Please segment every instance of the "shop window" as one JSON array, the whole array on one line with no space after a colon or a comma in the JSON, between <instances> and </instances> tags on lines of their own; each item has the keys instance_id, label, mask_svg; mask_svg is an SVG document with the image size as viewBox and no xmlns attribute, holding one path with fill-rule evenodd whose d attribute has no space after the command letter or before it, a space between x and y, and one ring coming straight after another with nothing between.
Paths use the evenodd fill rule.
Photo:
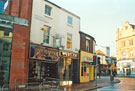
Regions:
<instances>
[{"instance_id":1,"label":"shop window","mask_svg":"<svg viewBox=\"0 0 135 91\"><path fill-rule=\"evenodd\" d=\"M67 47L68 49L72 49L72 35L71 34L67 34Z\"/></svg>"},{"instance_id":2,"label":"shop window","mask_svg":"<svg viewBox=\"0 0 135 91\"><path fill-rule=\"evenodd\" d=\"M83 64L81 64L81 76L83 76Z\"/></svg>"},{"instance_id":3,"label":"shop window","mask_svg":"<svg viewBox=\"0 0 135 91\"><path fill-rule=\"evenodd\" d=\"M84 64L84 71L83 76L87 76L86 69L86 64Z\"/></svg>"},{"instance_id":4,"label":"shop window","mask_svg":"<svg viewBox=\"0 0 135 91\"><path fill-rule=\"evenodd\" d=\"M4 43L3 46L3 51L8 51L9 45L8 43Z\"/></svg>"},{"instance_id":5,"label":"shop window","mask_svg":"<svg viewBox=\"0 0 135 91\"><path fill-rule=\"evenodd\" d=\"M43 36L43 42L47 44L49 44L50 32L50 27L46 26L44 26L43 31L44 31Z\"/></svg>"},{"instance_id":6,"label":"shop window","mask_svg":"<svg viewBox=\"0 0 135 91\"><path fill-rule=\"evenodd\" d=\"M89 52L90 50L90 40L86 39L86 51Z\"/></svg>"}]
</instances>

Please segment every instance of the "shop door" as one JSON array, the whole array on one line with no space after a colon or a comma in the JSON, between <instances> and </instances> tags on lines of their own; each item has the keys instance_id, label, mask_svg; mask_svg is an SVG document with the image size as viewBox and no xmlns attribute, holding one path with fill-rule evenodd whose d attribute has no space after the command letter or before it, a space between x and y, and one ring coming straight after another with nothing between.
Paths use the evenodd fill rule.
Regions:
<instances>
[{"instance_id":1,"label":"shop door","mask_svg":"<svg viewBox=\"0 0 135 91\"><path fill-rule=\"evenodd\" d=\"M80 82L79 77L80 79L80 64L79 60L75 59L73 59L72 62L72 79L73 83L79 83Z\"/></svg>"}]
</instances>

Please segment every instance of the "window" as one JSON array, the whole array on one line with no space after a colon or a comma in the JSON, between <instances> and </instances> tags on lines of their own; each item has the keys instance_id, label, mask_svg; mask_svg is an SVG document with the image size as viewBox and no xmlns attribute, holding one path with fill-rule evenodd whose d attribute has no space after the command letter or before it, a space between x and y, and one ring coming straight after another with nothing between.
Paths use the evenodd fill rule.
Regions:
<instances>
[{"instance_id":1,"label":"window","mask_svg":"<svg viewBox=\"0 0 135 91\"><path fill-rule=\"evenodd\" d=\"M133 39L129 40L129 45L132 46L133 44Z\"/></svg>"},{"instance_id":2,"label":"window","mask_svg":"<svg viewBox=\"0 0 135 91\"><path fill-rule=\"evenodd\" d=\"M83 64L81 64L81 76L83 76Z\"/></svg>"},{"instance_id":3,"label":"window","mask_svg":"<svg viewBox=\"0 0 135 91\"><path fill-rule=\"evenodd\" d=\"M49 7L51 6L45 5L45 14L49 16L51 15L51 9L53 8Z\"/></svg>"},{"instance_id":4,"label":"window","mask_svg":"<svg viewBox=\"0 0 135 91\"><path fill-rule=\"evenodd\" d=\"M134 51L130 51L130 58L133 58L134 54Z\"/></svg>"},{"instance_id":5,"label":"window","mask_svg":"<svg viewBox=\"0 0 135 91\"><path fill-rule=\"evenodd\" d=\"M55 38L54 41L54 47L56 48L61 46L61 38Z\"/></svg>"},{"instance_id":6,"label":"window","mask_svg":"<svg viewBox=\"0 0 135 91\"><path fill-rule=\"evenodd\" d=\"M8 43L4 43L3 46L3 51L8 51L9 45Z\"/></svg>"},{"instance_id":7,"label":"window","mask_svg":"<svg viewBox=\"0 0 135 91\"><path fill-rule=\"evenodd\" d=\"M4 31L4 36L9 36L9 32L8 31Z\"/></svg>"},{"instance_id":8,"label":"window","mask_svg":"<svg viewBox=\"0 0 135 91\"><path fill-rule=\"evenodd\" d=\"M81 64L81 76L88 76L89 74L89 68L88 64Z\"/></svg>"},{"instance_id":9,"label":"window","mask_svg":"<svg viewBox=\"0 0 135 91\"><path fill-rule=\"evenodd\" d=\"M72 26L72 17L69 17L68 15L68 24L71 24Z\"/></svg>"},{"instance_id":10,"label":"window","mask_svg":"<svg viewBox=\"0 0 135 91\"><path fill-rule=\"evenodd\" d=\"M122 56L123 59L127 58L126 57L126 53L123 53Z\"/></svg>"},{"instance_id":11,"label":"window","mask_svg":"<svg viewBox=\"0 0 135 91\"><path fill-rule=\"evenodd\" d=\"M90 50L90 40L86 39L86 51L89 52Z\"/></svg>"},{"instance_id":12,"label":"window","mask_svg":"<svg viewBox=\"0 0 135 91\"><path fill-rule=\"evenodd\" d=\"M125 47L125 41L122 41L122 47Z\"/></svg>"},{"instance_id":13,"label":"window","mask_svg":"<svg viewBox=\"0 0 135 91\"><path fill-rule=\"evenodd\" d=\"M72 48L72 35L71 34L67 34L67 48L70 49Z\"/></svg>"},{"instance_id":14,"label":"window","mask_svg":"<svg viewBox=\"0 0 135 91\"><path fill-rule=\"evenodd\" d=\"M45 43L49 44L49 40L50 32L50 27L46 26L44 26L43 31L44 31L43 36L43 43Z\"/></svg>"}]
</instances>

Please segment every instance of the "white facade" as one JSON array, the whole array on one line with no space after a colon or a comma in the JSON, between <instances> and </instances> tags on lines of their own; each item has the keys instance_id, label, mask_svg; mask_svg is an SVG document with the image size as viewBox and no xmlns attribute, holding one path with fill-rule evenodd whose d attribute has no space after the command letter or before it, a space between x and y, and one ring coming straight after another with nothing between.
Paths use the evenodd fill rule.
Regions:
<instances>
[{"instance_id":1,"label":"white facade","mask_svg":"<svg viewBox=\"0 0 135 91\"><path fill-rule=\"evenodd\" d=\"M129 70L131 70L131 74L135 74L135 61L131 59L132 60L123 60L117 61L117 74L123 74L127 75L127 70L131 69Z\"/></svg>"},{"instance_id":2,"label":"white facade","mask_svg":"<svg viewBox=\"0 0 135 91\"><path fill-rule=\"evenodd\" d=\"M79 50L80 48L80 37L79 33L80 29L80 18L77 16L56 5L48 1L42 0L33 0L32 17L31 28L30 39L30 43L34 43L36 44L48 46L53 47L54 45L53 39L56 37L58 37L62 38L61 45L62 46L64 46L64 50L69 50L74 52L78 52L75 50ZM43 37L44 31L42 29L44 25L50 27L50 31L49 42L48 44L44 43L43 42ZM71 34L72 36L72 48L70 49L67 48L67 34ZM51 15L49 16L45 14L45 5L49 5L47 6L51 7ZM67 19L68 16L72 17L72 25L68 24Z\"/></svg>"}]
</instances>

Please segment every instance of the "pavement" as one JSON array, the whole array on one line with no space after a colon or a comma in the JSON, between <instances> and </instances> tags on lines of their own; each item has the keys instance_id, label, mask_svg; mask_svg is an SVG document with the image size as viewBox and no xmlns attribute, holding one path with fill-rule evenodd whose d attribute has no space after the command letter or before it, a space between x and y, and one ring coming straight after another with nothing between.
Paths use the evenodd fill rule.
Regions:
<instances>
[{"instance_id":1,"label":"pavement","mask_svg":"<svg viewBox=\"0 0 135 91\"><path fill-rule=\"evenodd\" d=\"M121 81L115 78L114 77L114 81L111 82L110 80L110 76L101 76L99 80L99 77L97 80L97 84L96 86L96 81L87 82L78 84L73 84L73 85L69 87L65 87L64 90L65 91L89 91L100 88L112 85L113 84L119 83Z\"/></svg>"}]
</instances>

